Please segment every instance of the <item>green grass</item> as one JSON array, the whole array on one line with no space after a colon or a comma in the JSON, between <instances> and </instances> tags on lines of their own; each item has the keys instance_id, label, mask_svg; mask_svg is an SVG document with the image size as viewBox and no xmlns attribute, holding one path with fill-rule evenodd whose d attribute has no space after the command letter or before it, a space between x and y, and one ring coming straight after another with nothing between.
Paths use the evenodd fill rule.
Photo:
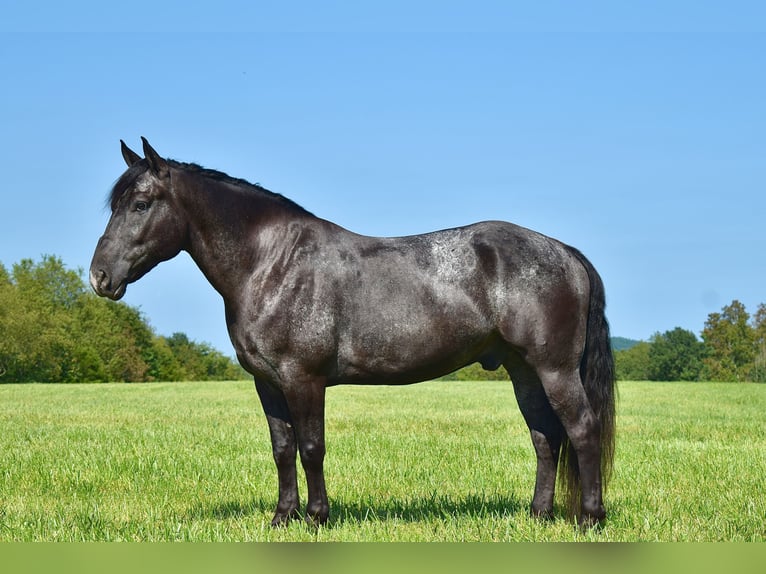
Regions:
<instances>
[{"instance_id":1,"label":"green grass","mask_svg":"<svg viewBox=\"0 0 766 574\"><path fill-rule=\"evenodd\" d=\"M275 531L268 526L276 500L276 473L271 456L266 423L251 382L216 383L79 385L0 385L0 540L232 540L458 541L463 540L578 540L665 541L766 540L766 385L689 383L621 383L618 405L618 436L614 478L605 499L610 516L604 528L582 532L564 517L542 523L526 515L534 483L534 454L509 383L434 382L407 387L339 387L328 390L326 474L332 515L329 525L315 530L299 522Z\"/></svg>"}]
</instances>

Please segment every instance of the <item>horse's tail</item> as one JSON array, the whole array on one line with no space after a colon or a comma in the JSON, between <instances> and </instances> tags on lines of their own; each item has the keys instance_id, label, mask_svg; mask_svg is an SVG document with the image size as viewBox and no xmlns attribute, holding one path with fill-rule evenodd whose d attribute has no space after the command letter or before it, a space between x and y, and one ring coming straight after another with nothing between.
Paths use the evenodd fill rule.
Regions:
<instances>
[{"instance_id":1,"label":"horse's tail","mask_svg":"<svg viewBox=\"0 0 766 574\"><path fill-rule=\"evenodd\" d=\"M584 255L574 248L569 248L586 269L590 284L590 293L585 346L580 365L580 374L583 386L590 405L600 424L601 466L602 486L605 490L611 474L615 445L615 377L614 360L611 347L609 326L605 316L605 294L602 280L593 266ZM576 454L566 434L564 433L560 458L560 487L566 498L570 514L576 515L580 507L581 492L579 467Z\"/></svg>"}]
</instances>

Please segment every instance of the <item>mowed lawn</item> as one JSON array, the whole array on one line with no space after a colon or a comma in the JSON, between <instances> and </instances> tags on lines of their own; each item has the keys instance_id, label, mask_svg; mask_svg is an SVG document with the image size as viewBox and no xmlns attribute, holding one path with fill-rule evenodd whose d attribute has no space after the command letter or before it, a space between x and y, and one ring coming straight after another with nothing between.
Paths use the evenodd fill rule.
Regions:
<instances>
[{"instance_id":1,"label":"mowed lawn","mask_svg":"<svg viewBox=\"0 0 766 574\"><path fill-rule=\"evenodd\" d=\"M326 474L331 507L331 523L317 530L299 522L277 530L269 526L276 499L276 472L271 455L266 422L251 382L72 385L0 385L0 540L69 541L73 540L310 541L518 541L669 541L766 540L766 385L740 384L628 382L619 384L617 453L614 476L606 498L609 520L603 528L582 532L559 511L558 519L543 523L527 516L534 483L535 457L509 382L433 382L405 387L341 387L328 389ZM305 505L305 483L301 472L300 487Z\"/></svg>"}]
</instances>

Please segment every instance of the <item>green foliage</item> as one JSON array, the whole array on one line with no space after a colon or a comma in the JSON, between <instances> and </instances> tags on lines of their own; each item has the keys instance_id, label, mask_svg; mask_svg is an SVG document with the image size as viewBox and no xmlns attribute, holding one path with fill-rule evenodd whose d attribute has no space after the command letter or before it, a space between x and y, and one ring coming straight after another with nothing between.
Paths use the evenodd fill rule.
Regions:
<instances>
[{"instance_id":1,"label":"green foliage","mask_svg":"<svg viewBox=\"0 0 766 574\"><path fill-rule=\"evenodd\" d=\"M510 380L506 370L502 366L498 369L494 371L490 371L483 369L479 363L473 363L465 367L443 377L439 380L450 381L491 381Z\"/></svg>"},{"instance_id":2,"label":"green foliage","mask_svg":"<svg viewBox=\"0 0 766 574\"><path fill-rule=\"evenodd\" d=\"M113 303L97 297L88 290L78 272L67 269L61 260L52 256L44 256L38 264L27 258L14 265L10 273L0 264L0 382L63 382L140 381L242 378L244 372L227 357L208 346L188 341L187 348L178 352L163 338L155 335L145 319L138 310L123 303ZM186 368L193 361L196 368Z\"/></svg>"},{"instance_id":3,"label":"green foliage","mask_svg":"<svg viewBox=\"0 0 766 574\"><path fill-rule=\"evenodd\" d=\"M51 381L69 380L74 373L76 349L72 336L75 327L72 309L85 290L77 274L67 273L59 259L46 256L38 266L30 260L24 260L13 266L11 274L3 273L7 279L0 288L0 367L4 373L4 380L28 380Z\"/></svg>"},{"instance_id":4,"label":"green foliage","mask_svg":"<svg viewBox=\"0 0 766 574\"><path fill-rule=\"evenodd\" d=\"M752 372L754 381L761 382L766 382L766 304L761 303L752 319L754 334L754 342L755 354Z\"/></svg>"},{"instance_id":5,"label":"green foliage","mask_svg":"<svg viewBox=\"0 0 766 574\"><path fill-rule=\"evenodd\" d=\"M229 359L218 352L206 343L198 343L189 339L184 333L175 333L167 338L161 337L164 344L176 360L180 371L180 380L191 380L198 381L222 378L228 380L247 378L247 374L243 378L243 370Z\"/></svg>"},{"instance_id":6,"label":"green foliage","mask_svg":"<svg viewBox=\"0 0 766 574\"><path fill-rule=\"evenodd\" d=\"M743 381L766 382L766 305L760 304L752 318L742 303L735 300L720 311L709 314L702 333L702 341L698 341L693 333L678 327L662 334L656 333L648 343L641 343L629 349L615 352L617 379L622 380L709 381L732 382Z\"/></svg>"},{"instance_id":7,"label":"green foliage","mask_svg":"<svg viewBox=\"0 0 766 574\"><path fill-rule=\"evenodd\" d=\"M650 363L649 360L650 343L642 341L627 349L621 350L614 352L616 376L618 380L635 380L640 381L649 380Z\"/></svg>"},{"instance_id":8,"label":"green foliage","mask_svg":"<svg viewBox=\"0 0 766 574\"><path fill-rule=\"evenodd\" d=\"M648 379L656 381L695 381L699 379L702 368L703 345L692 332L678 327L662 334L656 333L652 338L648 354Z\"/></svg>"},{"instance_id":9,"label":"green foliage","mask_svg":"<svg viewBox=\"0 0 766 574\"><path fill-rule=\"evenodd\" d=\"M720 313L713 313L709 315L702 333L706 354L703 360L706 378L715 381L740 381L751 380L754 374L757 350L756 332L760 330L760 326L753 327L750 323L750 316L741 302L734 300L731 304L724 307Z\"/></svg>"}]
</instances>

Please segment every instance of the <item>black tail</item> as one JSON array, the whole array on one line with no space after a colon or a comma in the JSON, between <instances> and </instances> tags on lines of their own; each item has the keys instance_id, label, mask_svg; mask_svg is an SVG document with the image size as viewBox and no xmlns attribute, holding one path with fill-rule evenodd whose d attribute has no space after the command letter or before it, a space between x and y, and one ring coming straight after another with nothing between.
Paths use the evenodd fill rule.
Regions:
<instances>
[{"instance_id":1,"label":"black tail","mask_svg":"<svg viewBox=\"0 0 766 574\"><path fill-rule=\"evenodd\" d=\"M581 252L570 247L571 251L585 267L590 281L590 294L586 341L580 365L580 373L584 388L591 407L600 423L600 431L602 486L605 490L611 474L615 445L615 379L614 362L611 346L609 326L605 316L605 296L603 282L593 266ZM565 495L570 513L575 516L579 512L581 493L579 468L575 451L564 434L561 451L559 483L562 491Z\"/></svg>"}]
</instances>

